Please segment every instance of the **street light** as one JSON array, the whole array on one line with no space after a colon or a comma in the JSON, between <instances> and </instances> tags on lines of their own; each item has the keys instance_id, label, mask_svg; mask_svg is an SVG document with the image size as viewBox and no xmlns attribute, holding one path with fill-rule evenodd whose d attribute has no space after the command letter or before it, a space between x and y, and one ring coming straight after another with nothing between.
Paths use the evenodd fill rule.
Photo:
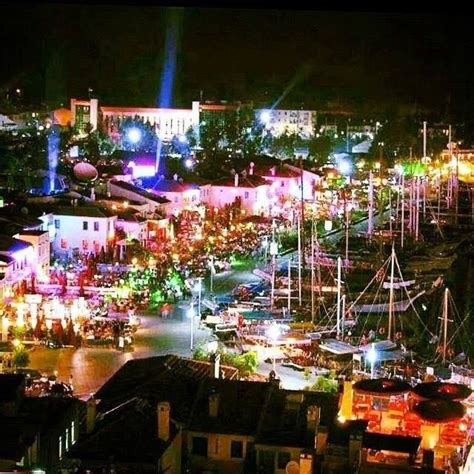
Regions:
<instances>
[{"instance_id":1,"label":"street light","mask_svg":"<svg viewBox=\"0 0 474 474\"><path fill-rule=\"evenodd\" d=\"M193 301L191 301L189 310L188 311L188 315L190 318L191 329L190 334L190 348L191 352L193 350L194 324L194 316L195 314Z\"/></svg>"},{"instance_id":2,"label":"street light","mask_svg":"<svg viewBox=\"0 0 474 474\"><path fill-rule=\"evenodd\" d=\"M272 344L273 352L273 369L274 373L276 370L275 349L276 341L278 338L280 334L280 327L276 324L272 324L274 325L271 325L268 331L268 335L269 337L272 341L273 345Z\"/></svg>"},{"instance_id":3,"label":"street light","mask_svg":"<svg viewBox=\"0 0 474 474\"><path fill-rule=\"evenodd\" d=\"M375 344L373 342L370 348L367 353L366 358L369 363L370 363L371 367L371 378L374 378L374 370L375 362L376 362L378 358L378 354L375 348Z\"/></svg>"}]
</instances>

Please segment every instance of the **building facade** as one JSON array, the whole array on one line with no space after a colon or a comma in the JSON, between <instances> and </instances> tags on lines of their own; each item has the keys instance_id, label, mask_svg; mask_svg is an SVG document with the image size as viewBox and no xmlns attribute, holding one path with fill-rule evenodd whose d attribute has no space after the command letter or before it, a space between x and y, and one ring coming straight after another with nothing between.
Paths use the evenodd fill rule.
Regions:
<instances>
[{"instance_id":1,"label":"building facade","mask_svg":"<svg viewBox=\"0 0 474 474\"><path fill-rule=\"evenodd\" d=\"M260 109L256 111L256 117L265 127L269 131L276 137L285 133L292 134L297 134L306 137L314 136L317 119L317 112L309 110L299 110L295 109L291 110L275 109Z\"/></svg>"}]
</instances>

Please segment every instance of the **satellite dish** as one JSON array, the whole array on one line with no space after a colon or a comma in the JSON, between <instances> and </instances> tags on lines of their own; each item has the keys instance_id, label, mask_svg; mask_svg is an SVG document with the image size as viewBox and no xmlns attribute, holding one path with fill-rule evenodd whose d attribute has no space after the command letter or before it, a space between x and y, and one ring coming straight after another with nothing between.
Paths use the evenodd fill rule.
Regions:
<instances>
[{"instance_id":1,"label":"satellite dish","mask_svg":"<svg viewBox=\"0 0 474 474\"><path fill-rule=\"evenodd\" d=\"M299 474L300 472L300 468L298 462L294 461L289 461L286 466L285 470L286 474Z\"/></svg>"},{"instance_id":2,"label":"satellite dish","mask_svg":"<svg viewBox=\"0 0 474 474\"><path fill-rule=\"evenodd\" d=\"M85 162L81 162L76 164L73 169L73 173L76 179L83 182L91 182L95 181L98 177L98 171L94 166L89 163Z\"/></svg>"}]
</instances>

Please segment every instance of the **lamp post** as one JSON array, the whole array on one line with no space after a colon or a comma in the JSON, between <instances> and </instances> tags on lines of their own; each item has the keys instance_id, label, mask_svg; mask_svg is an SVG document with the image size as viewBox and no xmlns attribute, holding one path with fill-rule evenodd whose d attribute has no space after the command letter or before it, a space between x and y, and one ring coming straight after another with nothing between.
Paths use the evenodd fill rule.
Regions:
<instances>
[{"instance_id":1,"label":"lamp post","mask_svg":"<svg viewBox=\"0 0 474 474\"><path fill-rule=\"evenodd\" d=\"M272 341L273 357L273 371L276 372L276 360L275 353L276 341L278 338L280 334L280 329L278 325L277 324L273 324L269 329L268 331L268 335Z\"/></svg>"},{"instance_id":2,"label":"lamp post","mask_svg":"<svg viewBox=\"0 0 474 474\"><path fill-rule=\"evenodd\" d=\"M375 362L376 362L378 357L377 352L375 348L375 344L373 342L371 346L371 347L367 353L367 357L366 355L367 360L370 364L371 368L371 379L375 378L374 377Z\"/></svg>"},{"instance_id":3,"label":"lamp post","mask_svg":"<svg viewBox=\"0 0 474 474\"><path fill-rule=\"evenodd\" d=\"M273 220L272 227L272 240L270 246L270 252L272 259L272 275L271 298L271 309L273 309L274 303L275 282L276 276L276 258L278 251L278 244L275 239L275 231L276 225L275 220Z\"/></svg>"},{"instance_id":4,"label":"lamp post","mask_svg":"<svg viewBox=\"0 0 474 474\"><path fill-rule=\"evenodd\" d=\"M191 324L190 329L191 327L190 336L190 349L192 352L193 348L194 328L194 304L192 300L189 308L190 324Z\"/></svg>"}]
</instances>

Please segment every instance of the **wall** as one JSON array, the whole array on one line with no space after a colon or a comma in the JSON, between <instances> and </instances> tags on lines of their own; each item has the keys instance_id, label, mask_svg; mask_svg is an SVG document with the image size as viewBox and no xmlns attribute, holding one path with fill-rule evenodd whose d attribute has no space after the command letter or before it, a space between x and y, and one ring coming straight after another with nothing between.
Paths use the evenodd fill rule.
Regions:
<instances>
[{"instance_id":1,"label":"wall","mask_svg":"<svg viewBox=\"0 0 474 474\"><path fill-rule=\"evenodd\" d=\"M254 441L251 437L227 434L216 434L193 432L187 432L187 442L188 455L194 470L215 470L218 472L230 472L237 474L244 472L244 463L247 453L247 449L248 443ZM208 441L208 446L207 457L193 455L192 451L193 445L193 436L206 437ZM242 458L231 458L231 441L240 441L243 443L242 450Z\"/></svg>"},{"instance_id":2,"label":"wall","mask_svg":"<svg viewBox=\"0 0 474 474\"><path fill-rule=\"evenodd\" d=\"M264 185L254 188L250 188L226 186L212 186L211 188L209 206L222 207L228 204L233 204L239 196L241 200L241 206L247 215L251 215L263 213L264 215L268 215L269 209L269 195L270 185Z\"/></svg>"},{"instance_id":3,"label":"wall","mask_svg":"<svg viewBox=\"0 0 474 474\"><path fill-rule=\"evenodd\" d=\"M106 251L108 247L109 238L114 236L116 216L110 217L97 217L67 216L55 215L55 223L59 220L59 228L55 228L57 233L53 245L53 252L63 254L67 252L71 253L76 247L80 253L99 253L103 246ZM95 232L94 227L95 222L99 222L99 230ZM88 230L83 230L83 222L88 222ZM83 244L87 241L87 247ZM65 242L66 247L62 246Z\"/></svg>"},{"instance_id":4,"label":"wall","mask_svg":"<svg viewBox=\"0 0 474 474\"><path fill-rule=\"evenodd\" d=\"M272 473L279 474L285 474L286 470L286 465L279 469L278 466L278 453L288 453L290 459L286 462L295 461L299 463L300 459L301 448L290 447L286 447L282 446L280 447L264 445L256 445L257 457L257 468L263 464L264 452L269 453L273 453L274 458L273 463L273 469ZM262 474L264 474L271 471L261 470Z\"/></svg>"},{"instance_id":5,"label":"wall","mask_svg":"<svg viewBox=\"0 0 474 474\"><path fill-rule=\"evenodd\" d=\"M182 438L181 431L175 437L161 457L159 463L159 467L158 472L165 472L168 474L181 474Z\"/></svg>"},{"instance_id":6,"label":"wall","mask_svg":"<svg viewBox=\"0 0 474 474\"><path fill-rule=\"evenodd\" d=\"M46 232L40 236L17 233L14 237L32 244L33 246L33 260L30 264L31 270L39 281L45 281L49 278L50 256L50 244L49 233Z\"/></svg>"}]
</instances>

